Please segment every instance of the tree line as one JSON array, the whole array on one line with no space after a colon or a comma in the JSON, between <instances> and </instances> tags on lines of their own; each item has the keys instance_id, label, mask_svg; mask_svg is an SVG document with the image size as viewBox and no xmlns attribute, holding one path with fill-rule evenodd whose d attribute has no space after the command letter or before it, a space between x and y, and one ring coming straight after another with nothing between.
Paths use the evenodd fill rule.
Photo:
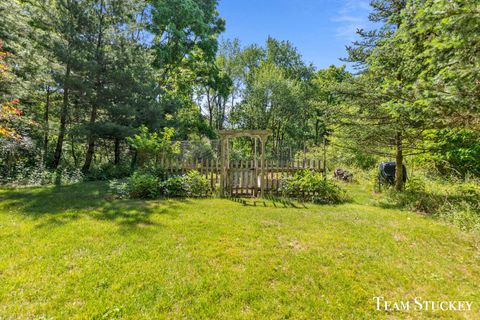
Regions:
<instances>
[{"instance_id":1,"label":"tree line","mask_svg":"<svg viewBox=\"0 0 480 320\"><path fill-rule=\"evenodd\" d=\"M379 27L375 30L358 30L359 39L347 47L346 61L356 68L351 72L344 66L317 70L313 65L306 62L291 42L268 38L264 44L242 45L238 39L219 40L226 24L217 12L217 0L47 0L14 0L0 3L0 46L1 104L0 127L2 174L11 174L13 168L40 166L53 170L63 167L81 168L85 173L105 165L135 167L141 158L134 136L142 135L148 140L149 133L169 132L170 139L195 141L216 138L216 131L227 128L269 129L274 133L269 142L270 157L281 157L290 149L308 148L312 150L324 143L336 149L337 154L349 153L359 166L371 165L378 156L393 156L400 166L408 156L433 163L440 170L453 169L461 175L480 173L476 160L480 155L479 134L480 60L480 10L476 1L423 0L419 1L373 0L370 18ZM397 170L397 189L402 190L402 170Z\"/></svg>"}]
</instances>

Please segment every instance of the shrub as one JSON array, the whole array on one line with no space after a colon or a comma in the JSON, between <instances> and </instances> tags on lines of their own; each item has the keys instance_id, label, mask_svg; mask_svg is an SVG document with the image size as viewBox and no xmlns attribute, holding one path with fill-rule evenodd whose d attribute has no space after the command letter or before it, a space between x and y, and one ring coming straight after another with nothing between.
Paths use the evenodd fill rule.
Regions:
<instances>
[{"instance_id":1,"label":"shrub","mask_svg":"<svg viewBox=\"0 0 480 320\"><path fill-rule=\"evenodd\" d=\"M204 177L197 171L191 171L187 174L182 176L174 176L162 181L164 174L161 170L157 172L158 176L143 170L136 172L129 178L125 181L114 179L109 182L110 191L116 198L124 198L128 197L135 198L145 198L149 199L163 196L168 197L208 197L211 193L208 179Z\"/></svg>"},{"instance_id":2,"label":"shrub","mask_svg":"<svg viewBox=\"0 0 480 320\"><path fill-rule=\"evenodd\" d=\"M396 192L391 189L387 192L385 198L380 201L380 205L386 207L397 207L438 217L444 220L454 224L465 230L480 230L480 188L477 184L460 181L460 183L452 181L448 184L437 181L432 181L416 177L410 179L405 186L404 192Z\"/></svg>"},{"instance_id":3,"label":"shrub","mask_svg":"<svg viewBox=\"0 0 480 320\"><path fill-rule=\"evenodd\" d=\"M447 202L443 204L435 214L441 218L459 227L463 230L475 230L480 232L480 212L479 208L473 205L466 201L462 201L462 202L454 204Z\"/></svg>"},{"instance_id":4,"label":"shrub","mask_svg":"<svg viewBox=\"0 0 480 320\"><path fill-rule=\"evenodd\" d=\"M185 178L185 176L174 176L160 183L160 191L162 195L169 197L184 197L188 196L188 187L187 182Z\"/></svg>"},{"instance_id":5,"label":"shrub","mask_svg":"<svg viewBox=\"0 0 480 320\"><path fill-rule=\"evenodd\" d=\"M51 171L41 167L34 167L30 168L26 168L24 171L18 173L14 180L13 180L15 184L22 185L35 186L42 185L46 185L56 183L54 182L59 180L56 177L61 174L62 171L60 170L56 172L55 171Z\"/></svg>"},{"instance_id":6,"label":"shrub","mask_svg":"<svg viewBox=\"0 0 480 320\"><path fill-rule=\"evenodd\" d=\"M1 177L0 180L2 184L7 184L29 186L52 185L50 184L65 185L77 183L84 181L84 176L79 169L69 168L59 168L55 171L47 169L43 167L28 167L23 165L21 166L17 166L16 171L14 174L8 177Z\"/></svg>"},{"instance_id":7,"label":"shrub","mask_svg":"<svg viewBox=\"0 0 480 320\"><path fill-rule=\"evenodd\" d=\"M188 173L185 177L187 188L187 192L189 197L206 197L211 194L211 190L209 184L209 180L200 174L198 171L193 170L188 172Z\"/></svg>"},{"instance_id":8,"label":"shrub","mask_svg":"<svg viewBox=\"0 0 480 320\"><path fill-rule=\"evenodd\" d=\"M147 166L138 170L140 172L144 174L148 174L152 175L156 177L161 181L166 180L168 177L167 172L163 168L156 166L152 166L154 165L150 166Z\"/></svg>"},{"instance_id":9,"label":"shrub","mask_svg":"<svg viewBox=\"0 0 480 320\"><path fill-rule=\"evenodd\" d=\"M81 170L77 168L72 170L64 169L62 171L58 171L57 170L55 180L56 178L56 183L61 184L72 184L81 182L85 179L83 174Z\"/></svg>"},{"instance_id":10,"label":"shrub","mask_svg":"<svg viewBox=\"0 0 480 320\"><path fill-rule=\"evenodd\" d=\"M132 198L155 198L160 195L159 184L159 180L157 177L150 174L144 174L139 172L135 172L128 180L129 188L129 193Z\"/></svg>"},{"instance_id":11,"label":"shrub","mask_svg":"<svg viewBox=\"0 0 480 320\"><path fill-rule=\"evenodd\" d=\"M140 167L156 164L159 159L159 155L170 156L175 155L180 153L180 146L179 142L173 142L172 140L175 132L173 128L164 128L162 132L150 132L148 128L142 125L139 129L137 134L127 138L127 141L131 147L137 150L137 160Z\"/></svg>"},{"instance_id":12,"label":"shrub","mask_svg":"<svg viewBox=\"0 0 480 320\"><path fill-rule=\"evenodd\" d=\"M282 194L287 197L299 198L306 201L311 201L318 204L333 204L340 203L346 200L345 191L331 181L326 179L319 173L307 170L297 171L295 175L284 180L282 184Z\"/></svg>"},{"instance_id":13,"label":"shrub","mask_svg":"<svg viewBox=\"0 0 480 320\"><path fill-rule=\"evenodd\" d=\"M425 191L419 190L415 190L411 187L402 192L396 192L393 188L389 188L386 194L386 198L381 201L381 206L386 207L398 207L406 209L412 211L426 213L432 213L437 211L441 205L442 199L436 195Z\"/></svg>"},{"instance_id":14,"label":"shrub","mask_svg":"<svg viewBox=\"0 0 480 320\"><path fill-rule=\"evenodd\" d=\"M114 179L109 182L109 188L114 197L121 199L128 198L130 195L130 187L129 182L116 179Z\"/></svg>"},{"instance_id":15,"label":"shrub","mask_svg":"<svg viewBox=\"0 0 480 320\"><path fill-rule=\"evenodd\" d=\"M425 192L426 190L426 185L424 180L417 177L410 177L407 181L405 185L405 191L408 192Z\"/></svg>"},{"instance_id":16,"label":"shrub","mask_svg":"<svg viewBox=\"0 0 480 320\"><path fill-rule=\"evenodd\" d=\"M132 171L130 166L125 164L115 165L110 163L91 169L90 172L86 175L86 179L92 181L116 179L120 179L125 178L131 175Z\"/></svg>"}]
</instances>

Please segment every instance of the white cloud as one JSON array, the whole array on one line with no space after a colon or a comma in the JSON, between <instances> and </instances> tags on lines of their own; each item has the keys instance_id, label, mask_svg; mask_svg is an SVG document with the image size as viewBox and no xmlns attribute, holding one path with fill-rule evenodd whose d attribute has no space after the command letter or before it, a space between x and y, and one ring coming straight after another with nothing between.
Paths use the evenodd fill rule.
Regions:
<instances>
[{"instance_id":1,"label":"white cloud","mask_svg":"<svg viewBox=\"0 0 480 320\"><path fill-rule=\"evenodd\" d=\"M369 1L364 1L346 0L338 11L336 16L332 18L332 21L338 23L339 25L336 29L336 35L337 37L346 39L350 41L354 40L356 36L356 30L367 27L368 21L368 15L370 11Z\"/></svg>"}]
</instances>

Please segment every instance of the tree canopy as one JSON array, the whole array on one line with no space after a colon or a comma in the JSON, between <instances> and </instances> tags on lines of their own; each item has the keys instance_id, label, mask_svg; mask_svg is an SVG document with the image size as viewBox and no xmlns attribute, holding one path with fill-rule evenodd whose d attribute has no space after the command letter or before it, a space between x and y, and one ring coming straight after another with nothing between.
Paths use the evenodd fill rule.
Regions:
<instances>
[{"instance_id":1,"label":"tree canopy","mask_svg":"<svg viewBox=\"0 0 480 320\"><path fill-rule=\"evenodd\" d=\"M375 22L376 30L358 30L358 40L347 46L346 66L332 66L319 70L304 59L298 49L289 41L268 37L263 44L242 44L239 39L219 39L227 24L217 10L217 0L47 0L14 1L0 3L0 89L1 97L0 130L2 169L9 174L24 167L61 168L80 168L86 173L107 166L142 166L146 154L159 151L144 144L189 140L202 144L205 139L216 139L216 131L224 129L269 129L274 133L268 144L268 157L293 157L300 151L330 145L339 153L355 151L356 159L395 158L399 167L407 157L431 163L443 173L451 168L463 176L468 173L479 174L480 91L480 9L476 0L453 1L441 0L373 0L370 20ZM397 170L397 190L403 187L402 170ZM252 142L241 141L240 150Z\"/></svg>"}]
</instances>

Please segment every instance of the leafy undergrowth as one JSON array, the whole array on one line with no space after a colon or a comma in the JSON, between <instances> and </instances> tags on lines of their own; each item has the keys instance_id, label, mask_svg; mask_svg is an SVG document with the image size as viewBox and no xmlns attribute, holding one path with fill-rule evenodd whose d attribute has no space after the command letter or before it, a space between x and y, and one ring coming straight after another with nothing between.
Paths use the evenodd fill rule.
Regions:
<instances>
[{"instance_id":1,"label":"leafy undergrowth","mask_svg":"<svg viewBox=\"0 0 480 320\"><path fill-rule=\"evenodd\" d=\"M136 200L112 200L105 196L106 184L85 183L71 186L0 191L0 318L115 319L185 318L192 319L231 319L398 318L480 318L480 239L477 235L414 213L377 207L370 204L362 185L348 185L350 195L358 201L341 205L321 206L307 204L307 208L248 206L228 200L212 199L144 201ZM375 310L374 296L382 296L391 301L420 297L424 300L472 300L474 310L470 312L387 312Z\"/></svg>"},{"instance_id":2,"label":"leafy undergrowth","mask_svg":"<svg viewBox=\"0 0 480 320\"><path fill-rule=\"evenodd\" d=\"M404 192L400 193L388 189L384 197L378 202L380 206L388 208L394 207L408 210L440 218L459 227L464 230L480 233L480 185L477 181L465 182L456 182L452 181L448 182L440 180L431 180L424 178L420 179L415 177L408 180Z\"/></svg>"}]
</instances>

